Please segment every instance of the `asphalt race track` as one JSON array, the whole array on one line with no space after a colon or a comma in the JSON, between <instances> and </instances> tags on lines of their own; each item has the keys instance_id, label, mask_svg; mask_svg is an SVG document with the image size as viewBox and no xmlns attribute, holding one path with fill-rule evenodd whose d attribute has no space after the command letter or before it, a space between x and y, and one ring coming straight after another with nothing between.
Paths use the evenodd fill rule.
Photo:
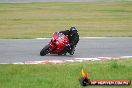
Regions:
<instances>
[{"instance_id":1,"label":"asphalt race track","mask_svg":"<svg viewBox=\"0 0 132 88\"><path fill-rule=\"evenodd\" d=\"M109 37L107 38L81 38L76 48L75 54L72 56L69 55L65 56L51 55L41 56L39 55L40 51L50 40L51 39L0 39L0 63L8 63L21 62L30 61L47 60L58 60L67 59L82 58L86 58L103 57L113 57L128 56L132 56L132 38L128 37L119 37L115 38L113 37L109 38Z\"/></svg>"}]
</instances>

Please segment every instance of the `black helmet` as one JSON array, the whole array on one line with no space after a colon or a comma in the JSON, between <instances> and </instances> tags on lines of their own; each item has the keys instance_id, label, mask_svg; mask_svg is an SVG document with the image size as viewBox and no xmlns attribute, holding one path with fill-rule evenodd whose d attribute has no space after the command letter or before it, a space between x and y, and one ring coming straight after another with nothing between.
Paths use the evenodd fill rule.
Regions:
<instances>
[{"instance_id":1,"label":"black helmet","mask_svg":"<svg viewBox=\"0 0 132 88\"><path fill-rule=\"evenodd\" d=\"M70 30L70 32L77 31L76 27L71 27Z\"/></svg>"}]
</instances>

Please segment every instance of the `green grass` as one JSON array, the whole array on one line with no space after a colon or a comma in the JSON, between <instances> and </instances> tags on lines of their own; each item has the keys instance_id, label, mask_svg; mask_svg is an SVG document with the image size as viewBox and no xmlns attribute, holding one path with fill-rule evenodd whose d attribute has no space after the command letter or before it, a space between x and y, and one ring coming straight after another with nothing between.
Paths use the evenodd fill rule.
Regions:
<instances>
[{"instance_id":1,"label":"green grass","mask_svg":"<svg viewBox=\"0 0 132 88\"><path fill-rule=\"evenodd\" d=\"M132 80L132 59L128 59L126 60L115 60L102 62L91 62L68 64L60 64L54 65L50 64L42 65L0 65L0 88L82 88L82 86L80 85L78 80L81 76L81 69L83 65L86 72L87 71L89 74L90 79L125 79ZM111 86L107 88L130 88L130 86ZM105 88L102 86L96 86L97 88ZM95 88L95 86L90 86L90 87L87 88Z\"/></svg>"},{"instance_id":2,"label":"green grass","mask_svg":"<svg viewBox=\"0 0 132 88\"><path fill-rule=\"evenodd\" d=\"M83 37L90 37L88 36L95 37L97 36L102 37L102 36L109 37L132 37L132 2L125 2L121 1L123 2L91 2L87 3L81 2L71 2L73 3L60 2L54 3L56 2L44 3L0 3L0 38L26 38L47 37L51 37L53 32L63 30L67 28L67 29L71 26L75 24L76 24L79 31L80 36Z\"/></svg>"}]
</instances>

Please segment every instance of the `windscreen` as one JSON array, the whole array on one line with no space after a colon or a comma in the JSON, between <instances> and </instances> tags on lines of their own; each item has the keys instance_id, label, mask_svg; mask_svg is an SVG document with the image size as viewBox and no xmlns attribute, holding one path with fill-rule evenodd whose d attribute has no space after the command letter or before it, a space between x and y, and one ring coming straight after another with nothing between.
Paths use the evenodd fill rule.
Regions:
<instances>
[{"instance_id":1,"label":"windscreen","mask_svg":"<svg viewBox=\"0 0 132 88\"><path fill-rule=\"evenodd\" d=\"M62 40L65 36L64 34L60 33L59 32L58 40Z\"/></svg>"}]
</instances>

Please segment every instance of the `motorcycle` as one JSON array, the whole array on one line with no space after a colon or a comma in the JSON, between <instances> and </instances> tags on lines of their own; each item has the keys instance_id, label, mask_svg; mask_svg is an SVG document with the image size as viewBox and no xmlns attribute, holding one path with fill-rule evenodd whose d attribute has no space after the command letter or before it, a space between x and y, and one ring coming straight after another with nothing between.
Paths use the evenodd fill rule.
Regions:
<instances>
[{"instance_id":1,"label":"motorcycle","mask_svg":"<svg viewBox=\"0 0 132 88\"><path fill-rule=\"evenodd\" d=\"M65 46L67 44L69 44L69 40L68 37L63 34L64 33L55 32L54 34L53 32L53 37L49 43L50 44L48 44L40 51L40 55L43 56L49 53L50 54L55 54L62 55L66 55L67 51L66 53ZM73 52L69 54L72 55L73 55L75 50L75 47L72 51Z\"/></svg>"}]
</instances>

